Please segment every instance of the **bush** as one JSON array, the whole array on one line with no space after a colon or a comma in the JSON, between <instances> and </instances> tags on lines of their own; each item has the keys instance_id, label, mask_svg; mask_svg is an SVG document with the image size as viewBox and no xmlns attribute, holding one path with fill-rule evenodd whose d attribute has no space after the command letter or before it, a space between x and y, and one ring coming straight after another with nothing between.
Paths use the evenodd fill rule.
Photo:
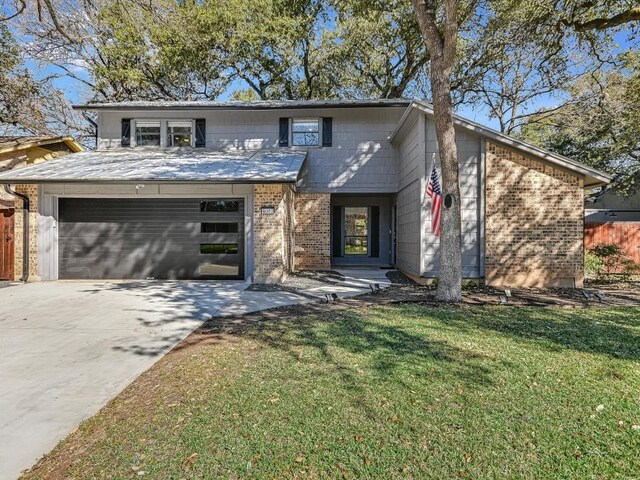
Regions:
<instances>
[{"instance_id":1,"label":"bush","mask_svg":"<svg viewBox=\"0 0 640 480\"><path fill-rule=\"evenodd\" d=\"M584 260L585 272L589 278L590 277L601 278L603 274L605 269L605 265L603 260L589 250L586 252Z\"/></svg>"}]
</instances>

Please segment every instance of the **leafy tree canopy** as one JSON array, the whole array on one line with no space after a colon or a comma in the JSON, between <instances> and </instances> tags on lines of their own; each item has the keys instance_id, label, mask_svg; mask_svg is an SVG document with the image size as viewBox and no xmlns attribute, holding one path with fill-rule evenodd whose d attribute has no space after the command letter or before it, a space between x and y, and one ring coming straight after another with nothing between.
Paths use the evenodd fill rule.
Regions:
<instances>
[{"instance_id":1,"label":"leafy tree canopy","mask_svg":"<svg viewBox=\"0 0 640 480\"><path fill-rule=\"evenodd\" d=\"M640 56L636 53L623 54L623 69L609 72L602 72L582 79L570 85L568 89L572 100L563 107L549 114L544 110L523 127L520 135L527 140L597 168L616 175L615 190L623 194L634 193L640 184Z\"/></svg>"}]
</instances>

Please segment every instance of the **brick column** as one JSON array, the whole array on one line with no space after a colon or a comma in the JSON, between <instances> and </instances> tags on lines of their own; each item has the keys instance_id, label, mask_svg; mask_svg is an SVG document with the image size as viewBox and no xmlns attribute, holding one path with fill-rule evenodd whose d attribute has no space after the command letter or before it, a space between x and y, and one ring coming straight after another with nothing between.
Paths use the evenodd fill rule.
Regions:
<instances>
[{"instance_id":1,"label":"brick column","mask_svg":"<svg viewBox=\"0 0 640 480\"><path fill-rule=\"evenodd\" d=\"M291 186L279 184L254 185L254 278L255 283L275 283L282 282L291 271L293 267L293 213L294 193ZM273 207L275 211L271 215L263 211L263 207Z\"/></svg>"},{"instance_id":2,"label":"brick column","mask_svg":"<svg viewBox=\"0 0 640 480\"><path fill-rule=\"evenodd\" d=\"M27 196L30 200L29 217L29 281L40 281L38 263L38 185L16 185L15 191ZM15 237L14 241L15 251L14 277L15 281L23 277L24 242L24 208L22 199L16 196L15 201Z\"/></svg>"},{"instance_id":3,"label":"brick column","mask_svg":"<svg viewBox=\"0 0 640 480\"><path fill-rule=\"evenodd\" d=\"M331 214L330 193L305 193L297 192L295 199L295 250L294 257L296 269L306 269L327 270L331 269L331 245L330 226Z\"/></svg>"}]
</instances>

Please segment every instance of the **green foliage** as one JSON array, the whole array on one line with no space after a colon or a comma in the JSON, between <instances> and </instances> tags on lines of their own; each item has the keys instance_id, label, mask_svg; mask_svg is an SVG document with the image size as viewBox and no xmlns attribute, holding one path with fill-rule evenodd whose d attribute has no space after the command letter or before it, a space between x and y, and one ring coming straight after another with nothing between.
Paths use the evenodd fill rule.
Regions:
<instances>
[{"instance_id":1,"label":"green foliage","mask_svg":"<svg viewBox=\"0 0 640 480\"><path fill-rule=\"evenodd\" d=\"M620 245L608 243L598 243L588 250L585 255L585 269L587 273L601 279L607 277L620 277L624 280L629 280L631 276L636 275L640 272L640 266L627 257Z\"/></svg>"},{"instance_id":2,"label":"green foliage","mask_svg":"<svg viewBox=\"0 0 640 480\"><path fill-rule=\"evenodd\" d=\"M589 251L585 252L584 262L585 272L588 277L595 278L601 278L605 270L605 265L604 261L600 257Z\"/></svg>"},{"instance_id":3,"label":"green foliage","mask_svg":"<svg viewBox=\"0 0 640 480\"><path fill-rule=\"evenodd\" d=\"M622 68L608 72L603 72L588 78L582 79L566 87L571 98L565 107L553 112L542 111L525 126L520 133L523 138L551 150L610 173L617 177L614 187L615 191L626 195L634 193L640 183L640 100L640 56L636 53L628 53L622 56Z\"/></svg>"}]
</instances>

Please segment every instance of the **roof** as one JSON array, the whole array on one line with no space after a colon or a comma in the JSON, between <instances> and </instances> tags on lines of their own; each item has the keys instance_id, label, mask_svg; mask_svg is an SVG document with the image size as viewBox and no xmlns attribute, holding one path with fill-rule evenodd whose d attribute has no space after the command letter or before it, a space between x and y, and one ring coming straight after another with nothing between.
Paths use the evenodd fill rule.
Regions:
<instances>
[{"instance_id":1,"label":"roof","mask_svg":"<svg viewBox=\"0 0 640 480\"><path fill-rule=\"evenodd\" d=\"M157 182L260 183L293 183L297 180L299 172L306 157L306 152L298 151L262 151L235 153L196 150L167 152L163 151L121 151L88 151L0 173L0 183L29 184L69 182L122 183Z\"/></svg>"},{"instance_id":2,"label":"roof","mask_svg":"<svg viewBox=\"0 0 640 480\"><path fill-rule=\"evenodd\" d=\"M69 148L74 152L79 152L83 150L82 148L73 138L65 136L0 136L0 153L12 152L18 150L36 147L44 147L44 146L56 143L66 143Z\"/></svg>"},{"instance_id":3,"label":"roof","mask_svg":"<svg viewBox=\"0 0 640 480\"><path fill-rule=\"evenodd\" d=\"M72 106L74 109L87 110L152 110L163 109L186 110L259 110L284 109L348 108L395 107L407 107L411 104L411 100L403 99L370 99L348 100L269 100L247 101L225 101L221 102L207 101L131 101L98 103L90 103Z\"/></svg>"},{"instance_id":4,"label":"roof","mask_svg":"<svg viewBox=\"0 0 640 480\"><path fill-rule=\"evenodd\" d=\"M613 180L612 176L574 160L530 144L462 117L455 115L454 120L455 125L474 132L482 136L514 149L536 157L549 163L579 174L585 177L584 187L592 187L609 183ZM433 117L433 106L428 102L414 99L410 104L389 138L391 142L398 136L410 115L415 111L421 111Z\"/></svg>"}]
</instances>

